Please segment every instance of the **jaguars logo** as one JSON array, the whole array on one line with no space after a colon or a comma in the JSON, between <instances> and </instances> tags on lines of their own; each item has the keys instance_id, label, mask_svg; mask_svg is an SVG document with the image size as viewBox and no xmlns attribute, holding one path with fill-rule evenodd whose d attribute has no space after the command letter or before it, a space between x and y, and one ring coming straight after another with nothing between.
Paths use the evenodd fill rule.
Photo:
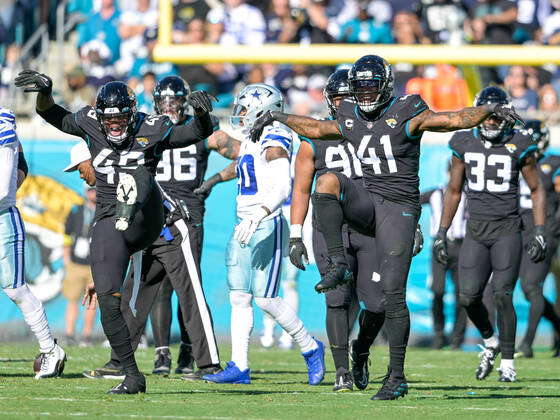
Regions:
<instances>
[{"instance_id":1,"label":"jaguars logo","mask_svg":"<svg viewBox=\"0 0 560 420\"><path fill-rule=\"evenodd\" d=\"M149 140L147 138L143 137L140 137L136 139L136 140L139 145L144 148L145 147L149 144Z\"/></svg>"},{"instance_id":2,"label":"jaguars logo","mask_svg":"<svg viewBox=\"0 0 560 420\"><path fill-rule=\"evenodd\" d=\"M390 118L385 121L387 125L391 128L395 128L397 124L397 120L393 118Z\"/></svg>"},{"instance_id":3,"label":"jaguars logo","mask_svg":"<svg viewBox=\"0 0 560 420\"><path fill-rule=\"evenodd\" d=\"M509 143L504 145L506 146L505 147L508 152L513 153L517 150L517 146L515 144Z\"/></svg>"},{"instance_id":4,"label":"jaguars logo","mask_svg":"<svg viewBox=\"0 0 560 420\"><path fill-rule=\"evenodd\" d=\"M541 171L545 174L549 174L551 172L552 168L550 164L545 164L547 163L540 165L540 167Z\"/></svg>"}]
</instances>

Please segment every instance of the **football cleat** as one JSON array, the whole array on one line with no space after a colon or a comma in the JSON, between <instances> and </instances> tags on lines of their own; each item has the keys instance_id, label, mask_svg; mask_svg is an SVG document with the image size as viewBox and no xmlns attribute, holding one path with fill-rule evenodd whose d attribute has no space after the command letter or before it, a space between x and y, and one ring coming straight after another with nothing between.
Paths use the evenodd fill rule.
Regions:
<instances>
[{"instance_id":1,"label":"football cleat","mask_svg":"<svg viewBox=\"0 0 560 420\"><path fill-rule=\"evenodd\" d=\"M316 292L321 293L334 289L341 285L351 283L354 281L353 274L350 270L347 264L343 263L336 264L330 260L329 261L325 274L321 275L321 279L315 286Z\"/></svg>"},{"instance_id":2,"label":"football cleat","mask_svg":"<svg viewBox=\"0 0 560 420\"><path fill-rule=\"evenodd\" d=\"M130 376L126 376L123 382L120 383L108 391L107 394L131 394L146 393L146 383L144 375L140 374L138 375Z\"/></svg>"},{"instance_id":3,"label":"football cleat","mask_svg":"<svg viewBox=\"0 0 560 420\"><path fill-rule=\"evenodd\" d=\"M221 367L218 365L216 366L211 366L199 369L196 371L186 374L181 377L182 380L194 381L198 380L202 380L205 375L213 375L218 373L222 371Z\"/></svg>"},{"instance_id":4,"label":"football cleat","mask_svg":"<svg viewBox=\"0 0 560 420\"><path fill-rule=\"evenodd\" d=\"M176 374L190 374L194 372L194 359L192 355L192 346L187 344L181 343L179 349L179 354L175 371Z\"/></svg>"},{"instance_id":5,"label":"football cleat","mask_svg":"<svg viewBox=\"0 0 560 420\"><path fill-rule=\"evenodd\" d=\"M324 379L325 371L324 348L324 344L320 341L314 338L314 339L317 344L317 348L302 354L304 358L307 365L308 371L308 383L311 385L319 385L322 381Z\"/></svg>"},{"instance_id":6,"label":"football cleat","mask_svg":"<svg viewBox=\"0 0 560 420\"><path fill-rule=\"evenodd\" d=\"M395 377L391 376L391 370L388 370L387 374L383 380L381 389L373 396L372 396L371 400L394 400L404 396L408 394L408 385L405 377Z\"/></svg>"},{"instance_id":7,"label":"football cleat","mask_svg":"<svg viewBox=\"0 0 560 420\"><path fill-rule=\"evenodd\" d=\"M65 351L58 345L56 339L54 346L48 353L40 353L34 361L35 380L62 376L65 367L65 363L67 359Z\"/></svg>"},{"instance_id":8,"label":"football cleat","mask_svg":"<svg viewBox=\"0 0 560 420\"><path fill-rule=\"evenodd\" d=\"M171 370L171 356L169 348L161 348L156 350L154 364L154 368L152 372L154 374L168 376Z\"/></svg>"},{"instance_id":9,"label":"football cleat","mask_svg":"<svg viewBox=\"0 0 560 420\"><path fill-rule=\"evenodd\" d=\"M486 347L479 345L482 350L479 354L480 361L476 371L476 379L481 380L485 379L488 375L492 372L494 363L496 358L500 352L500 349L495 349L491 347Z\"/></svg>"},{"instance_id":10,"label":"football cleat","mask_svg":"<svg viewBox=\"0 0 560 420\"><path fill-rule=\"evenodd\" d=\"M514 355L514 358L533 358L534 356L532 348L524 342L522 342L519 346L517 350Z\"/></svg>"},{"instance_id":11,"label":"football cleat","mask_svg":"<svg viewBox=\"0 0 560 420\"><path fill-rule=\"evenodd\" d=\"M497 369L500 375L499 380L501 382L515 382L516 380L516 372L514 368L507 367L503 368L501 367Z\"/></svg>"},{"instance_id":12,"label":"football cleat","mask_svg":"<svg viewBox=\"0 0 560 420\"><path fill-rule=\"evenodd\" d=\"M115 228L120 231L124 231L127 230L134 216L136 200L138 191L135 178L131 175L127 173L121 173L119 177L119 182L117 186L117 194L116 219Z\"/></svg>"},{"instance_id":13,"label":"football cleat","mask_svg":"<svg viewBox=\"0 0 560 420\"><path fill-rule=\"evenodd\" d=\"M333 387L333 392L348 392L353 390L353 380L352 376L350 372L343 368L339 368L336 373L336 378L335 383Z\"/></svg>"},{"instance_id":14,"label":"football cleat","mask_svg":"<svg viewBox=\"0 0 560 420\"><path fill-rule=\"evenodd\" d=\"M90 370L86 370L82 373L86 378L93 379L125 380L125 374L121 367L114 364L110 361L102 367L98 369Z\"/></svg>"},{"instance_id":15,"label":"football cleat","mask_svg":"<svg viewBox=\"0 0 560 420\"><path fill-rule=\"evenodd\" d=\"M206 374L202 376L202 379L209 382L220 383L243 384L250 384L250 369L248 368L242 371L237 367L233 361L227 362L226 369L214 374Z\"/></svg>"},{"instance_id":16,"label":"football cleat","mask_svg":"<svg viewBox=\"0 0 560 420\"><path fill-rule=\"evenodd\" d=\"M552 348L553 353L551 357L556 358L560 357L560 336L559 334L555 332L554 335L553 350Z\"/></svg>"},{"instance_id":17,"label":"football cleat","mask_svg":"<svg viewBox=\"0 0 560 420\"><path fill-rule=\"evenodd\" d=\"M369 383L369 353L358 354L355 349L356 340L352 340L351 345L350 354L352 366L352 375L354 383L359 390L363 390L366 389Z\"/></svg>"}]
</instances>

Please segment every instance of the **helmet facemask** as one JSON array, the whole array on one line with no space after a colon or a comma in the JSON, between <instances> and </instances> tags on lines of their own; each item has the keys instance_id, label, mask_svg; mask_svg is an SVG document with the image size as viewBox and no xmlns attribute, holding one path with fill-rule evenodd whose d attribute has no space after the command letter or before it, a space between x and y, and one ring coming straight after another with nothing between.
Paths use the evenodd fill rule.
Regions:
<instances>
[{"instance_id":1,"label":"helmet facemask","mask_svg":"<svg viewBox=\"0 0 560 420\"><path fill-rule=\"evenodd\" d=\"M114 144L119 145L126 141L131 133L131 128L134 122L134 113L130 110L129 112L113 113L104 113L98 115L100 124L102 131L106 136L107 140Z\"/></svg>"},{"instance_id":2,"label":"helmet facemask","mask_svg":"<svg viewBox=\"0 0 560 420\"><path fill-rule=\"evenodd\" d=\"M173 124L177 124L182 121L183 121L185 113L186 98L183 96L176 96L164 95L166 96L161 96L155 100L155 109L157 113L161 115L165 115L169 117Z\"/></svg>"},{"instance_id":3,"label":"helmet facemask","mask_svg":"<svg viewBox=\"0 0 560 420\"><path fill-rule=\"evenodd\" d=\"M276 88L263 84L253 84L247 86L239 93L235 99L230 121L233 127L244 132L251 129L256 119L268 111L278 111L282 112L284 107L284 103L282 95Z\"/></svg>"},{"instance_id":4,"label":"helmet facemask","mask_svg":"<svg viewBox=\"0 0 560 420\"><path fill-rule=\"evenodd\" d=\"M386 103L388 98L383 98L384 88L384 83L379 79L375 79L371 80L354 80L350 82L350 89L359 108L366 113L371 113L377 110Z\"/></svg>"},{"instance_id":5,"label":"helmet facemask","mask_svg":"<svg viewBox=\"0 0 560 420\"><path fill-rule=\"evenodd\" d=\"M502 135L506 130L508 125L506 121L502 119L500 119L493 115L491 115L482 122L479 127L481 134L486 140L493 141L500 139Z\"/></svg>"}]
</instances>

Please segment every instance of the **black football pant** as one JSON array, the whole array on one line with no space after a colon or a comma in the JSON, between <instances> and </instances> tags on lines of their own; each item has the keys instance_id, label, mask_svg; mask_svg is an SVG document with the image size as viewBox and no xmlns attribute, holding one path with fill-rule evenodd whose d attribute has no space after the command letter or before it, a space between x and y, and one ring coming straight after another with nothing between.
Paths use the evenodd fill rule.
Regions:
<instances>
[{"instance_id":1,"label":"black football pant","mask_svg":"<svg viewBox=\"0 0 560 420\"><path fill-rule=\"evenodd\" d=\"M141 167L130 172L137 180L138 193L137 198L137 212L127 231L117 231L115 227L115 202L97 202L95 220L92 229L91 252L91 264L93 280L98 297L102 326L113 351L122 362L123 368L128 375L135 375L139 373L134 357L129 329L121 311L121 296L123 284L132 254L142 250L152 243L158 236L164 221L162 198L153 178L146 168Z\"/></svg>"},{"instance_id":2,"label":"black football pant","mask_svg":"<svg viewBox=\"0 0 560 420\"><path fill-rule=\"evenodd\" d=\"M172 297L174 289L167 275L161 283L160 288L154 301L150 315L150 319L152 327L152 331L156 348L164 347L168 347L170 343L170 334L172 322ZM185 329L180 304L177 311L177 318L179 322L179 326L181 337L181 342L190 345L190 340Z\"/></svg>"},{"instance_id":3,"label":"black football pant","mask_svg":"<svg viewBox=\"0 0 560 420\"><path fill-rule=\"evenodd\" d=\"M434 332L436 336L444 336L445 321L444 310L444 298L447 273L450 270L455 292L455 316L451 342L455 346L459 346L463 343L466 329L467 316L465 310L459 303L458 264L459 258L459 254L463 240L457 239L452 241L448 241L448 260L447 264L441 264L436 258L432 258L432 279L431 290L433 294L432 309Z\"/></svg>"},{"instance_id":4,"label":"black football pant","mask_svg":"<svg viewBox=\"0 0 560 420\"><path fill-rule=\"evenodd\" d=\"M529 255L525 252L522 252L520 271L519 275L523 292L530 305L527 329L522 342L531 348L534 340L539 322L543 316L551 322L557 334L560 334L560 319L556 313L552 304L543 296L543 290L545 279L549 272L553 256L558 244L558 237L552 229L547 229L546 239L549 248L547 256L544 260L538 263L531 262ZM523 248L525 249L533 237L533 233L534 225L530 222L524 221L524 227L522 234Z\"/></svg>"},{"instance_id":5,"label":"black football pant","mask_svg":"<svg viewBox=\"0 0 560 420\"><path fill-rule=\"evenodd\" d=\"M148 316L156 299L163 280L168 277L177 295L184 323L184 327L189 333L189 337L192 344L192 354L198 367L202 368L220 363L217 345L214 334L212 317L202 287L200 271L200 258L202 243L202 226L189 224L182 220L178 220L169 228L173 237L173 241L168 241L163 237L159 237L144 253L142 260L142 273L140 286L135 294L132 278L133 272L129 277L123 294L122 309L131 334L133 348L136 349L143 333ZM119 359L116 354L112 353L112 362L118 364ZM131 305L136 307L136 316L132 311Z\"/></svg>"},{"instance_id":6,"label":"black football pant","mask_svg":"<svg viewBox=\"0 0 560 420\"><path fill-rule=\"evenodd\" d=\"M345 225L343 229L343 239L345 250L345 255L356 280L355 284L341 286L325 293L327 312L326 327L336 370L340 368L348 370L348 345L349 337L361 307L372 314L367 319L367 325L360 324L360 329L357 342L368 352L383 325L384 319L384 312L383 293L378 272L374 238L363 235L350 229ZM320 274L325 273L328 263L328 257L327 248L323 236L317 229L313 229L313 251Z\"/></svg>"},{"instance_id":7,"label":"black football pant","mask_svg":"<svg viewBox=\"0 0 560 420\"><path fill-rule=\"evenodd\" d=\"M484 290L492 274L492 287L494 304L497 311L497 320L501 350L503 359L513 359L516 331L517 318L513 304L513 293L518 276L521 253L521 236L520 232L505 234L496 239L486 240L475 240L468 230L460 252L459 263L459 301L465 308L469 317L484 339L490 338L494 332L487 309L482 300Z\"/></svg>"},{"instance_id":8,"label":"black football pant","mask_svg":"<svg viewBox=\"0 0 560 420\"><path fill-rule=\"evenodd\" d=\"M327 233L328 229L339 229L330 218L326 219L323 210L329 208L329 201L338 200L344 219L352 229L365 234L373 233L375 237L376 250L383 293L385 301L385 329L389 343L390 355L390 368L393 375L399 377L404 374L404 362L410 329L410 317L406 300L406 286L412 255L415 232L420 213L420 207L390 201L377 194L367 191L360 181L352 181L342 174L335 172L340 184L340 197L335 197L329 194L314 194L314 203L318 224L324 236L330 253L332 249L342 246L342 237L341 230L337 236Z\"/></svg>"}]
</instances>

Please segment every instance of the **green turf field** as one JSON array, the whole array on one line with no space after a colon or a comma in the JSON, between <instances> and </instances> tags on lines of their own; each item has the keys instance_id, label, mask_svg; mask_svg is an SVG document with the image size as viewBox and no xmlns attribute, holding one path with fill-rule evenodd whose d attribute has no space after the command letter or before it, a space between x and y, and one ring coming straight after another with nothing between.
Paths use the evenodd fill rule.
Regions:
<instances>
[{"instance_id":1,"label":"green turf field","mask_svg":"<svg viewBox=\"0 0 560 420\"><path fill-rule=\"evenodd\" d=\"M106 361L108 350L100 348L66 348L69 357L64 378L35 381L30 374L36 347L26 344L0 344L0 419L87 417L92 418L217 419L363 419L377 416L381 418L432 418L436 417L459 418L560 418L560 359L551 359L547 352L537 352L535 359L517 361L519 382L507 385L498 383L496 371L485 381L475 381L474 374L477 358L475 353L411 349L408 355L408 379L411 393L405 398L397 401L381 402L370 401L370 396L378 387L387 362L386 348L376 348L372 362L372 381L367 391L337 394L331 392L334 376L331 360L327 357L328 374L323 384L316 387L306 386L306 369L302 358L297 351L265 350L254 347L251 351L253 372L251 385L216 385L199 382L184 382L176 375L166 378L147 376L148 391L146 395L124 396L109 396L104 393L118 381L85 379L81 374L82 370L99 366ZM146 372L151 372L153 349L137 351L141 367ZM229 357L229 349L224 347L222 354ZM174 346L171 353L176 356L178 350Z\"/></svg>"}]
</instances>

